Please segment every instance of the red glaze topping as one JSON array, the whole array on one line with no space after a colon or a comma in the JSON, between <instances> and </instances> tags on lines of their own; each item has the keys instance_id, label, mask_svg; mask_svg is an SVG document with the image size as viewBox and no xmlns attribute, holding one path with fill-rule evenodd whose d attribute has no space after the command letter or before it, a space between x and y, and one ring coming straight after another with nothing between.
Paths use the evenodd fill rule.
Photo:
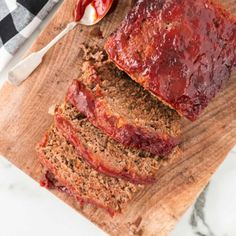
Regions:
<instances>
[{"instance_id":1,"label":"red glaze topping","mask_svg":"<svg viewBox=\"0 0 236 236\"><path fill-rule=\"evenodd\" d=\"M106 105L97 99L86 87L83 83L75 79L72 84L69 88L67 93L66 100L70 102L74 106L78 109L78 111L85 115L89 120L95 126L102 130L108 135L114 139L128 147L132 147L141 149L157 155L163 156L169 154L175 146L177 146L179 142L179 138L168 137L170 136L151 132L149 131L131 124L125 124L120 127L119 122L120 117L111 114L106 111Z\"/></svg>"},{"instance_id":2,"label":"red glaze topping","mask_svg":"<svg viewBox=\"0 0 236 236\"><path fill-rule=\"evenodd\" d=\"M43 178L40 182L40 186L43 187L44 187L48 189L56 189L62 192L69 194L71 194L67 187L66 187L63 185L62 185L57 181L52 173L53 172L51 172L47 170L44 176L44 180Z\"/></svg>"},{"instance_id":3,"label":"red glaze topping","mask_svg":"<svg viewBox=\"0 0 236 236\"><path fill-rule=\"evenodd\" d=\"M111 58L119 67L130 75L135 80L162 100L178 111L181 114L191 120L195 120L221 88L223 87L230 77L231 72L236 63L236 20L218 6L213 4L206 0L140 0L137 4L131 11L118 29L112 35L107 42L105 48Z\"/></svg>"},{"instance_id":4,"label":"red glaze topping","mask_svg":"<svg viewBox=\"0 0 236 236\"><path fill-rule=\"evenodd\" d=\"M40 181L41 188L42 187L44 187L50 190L53 189L55 189L61 192L63 192L75 198L80 204L82 206L89 204L93 205L97 207L105 209L110 215L112 217L117 213L113 209L103 206L105 205L100 204L95 201L91 199L84 199L79 196L80 195L76 195L73 193L73 189L71 190L68 189L70 188L63 186L67 184L62 184L60 183L64 181L59 182L56 178L55 180L54 174L50 171L47 171L45 174L44 179Z\"/></svg>"},{"instance_id":5,"label":"red glaze topping","mask_svg":"<svg viewBox=\"0 0 236 236\"><path fill-rule=\"evenodd\" d=\"M107 12L110 8L111 5L113 1L111 0L78 0L74 11L74 17L75 21L80 21L82 18L85 12L86 7L91 4L95 8L97 17L99 19L103 17Z\"/></svg>"},{"instance_id":6,"label":"red glaze topping","mask_svg":"<svg viewBox=\"0 0 236 236\"><path fill-rule=\"evenodd\" d=\"M45 174L44 179L40 180L40 185L48 189L56 189L69 195L74 197L81 205L82 206L86 204L91 204L97 207L105 209L111 216L113 216L120 211L116 212L112 209L113 208L107 207L99 203L94 199L85 199L79 196L76 192L73 187L64 180L57 176L57 171L51 162L46 159L43 152L38 152L38 156L40 161L46 169L47 168L49 169L48 170ZM43 139L39 144L40 147L45 147L47 143L48 139L48 135L46 134L43 138Z\"/></svg>"},{"instance_id":7,"label":"red glaze topping","mask_svg":"<svg viewBox=\"0 0 236 236\"><path fill-rule=\"evenodd\" d=\"M82 156L93 168L99 172L112 177L117 178L122 178L135 184L149 184L154 182L156 177L152 176L139 176L135 173L127 173L127 171L119 172L115 171L115 169L110 167L106 167L106 163L104 163L92 153L88 150L83 145L80 141L76 133L78 132L74 126L62 116L60 115L60 111L57 111L56 115L55 116L55 123L57 127L63 134L66 138L78 151L78 152L82 154Z\"/></svg>"}]
</instances>

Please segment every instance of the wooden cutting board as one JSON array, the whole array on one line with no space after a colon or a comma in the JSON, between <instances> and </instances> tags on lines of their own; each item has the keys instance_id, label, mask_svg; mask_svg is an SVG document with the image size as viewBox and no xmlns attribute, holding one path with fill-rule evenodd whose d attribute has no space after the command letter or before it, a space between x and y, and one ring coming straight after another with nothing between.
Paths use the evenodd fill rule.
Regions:
<instances>
[{"instance_id":1,"label":"wooden cutting board","mask_svg":"<svg viewBox=\"0 0 236 236\"><path fill-rule=\"evenodd\" d=\"M182 144L183 156L172 164L161 169L157 183L147 187L137 195L123 214L112 218L104 211L91 206L82 207L70 197L54 190L54 194L76 209L111 235L167 235L185 211L193 202L199 193L208 182L212 175L225 158L227 154L236 143L236 76L234 75L224 91L219 94L199 120L193 123L183 120L183 140ZM39 182L41 167L37 160L34 148L36 143L40 140L45 131L51 124L52 118L48 113L48 109L51 105L61 102L71 81L77 77L78 69L81 65L81 53L78 46L83 42L88 42L102 46L106 38L119 24L132 5L132 0L121 0L114 4L112 11L99 25L92 27L79 27L70 33L47 54L42 65L36 70L28 80L19 87L15 87L5 83L0 92L0 153L22 170ZM72 18L71 14L76 0L65 0L52 21L38 38L29 52L40 49L52 39ZM232 12L236 14L236 0L226 0L222 3ZM103 38L96 36L99 31L103 33Z\"/></svg>"}]
</instances>

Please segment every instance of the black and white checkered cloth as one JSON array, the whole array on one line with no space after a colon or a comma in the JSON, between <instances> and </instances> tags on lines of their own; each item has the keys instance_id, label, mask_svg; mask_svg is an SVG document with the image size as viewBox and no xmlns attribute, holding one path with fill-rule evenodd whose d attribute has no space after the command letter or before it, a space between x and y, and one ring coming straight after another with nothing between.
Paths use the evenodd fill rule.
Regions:
<instances>
[{"instance_id":1,"label":"black and white checkered cloth","mask_svg":"<svg viewBox=\"0 0 236 236\"><path fill-rule=\"evenodd\" d=\"M48 14L59 0L0 0L0 71L2 70L13 56L17 50L23 43L32 33L42 21Z\"/></svg>"}]
</instances>

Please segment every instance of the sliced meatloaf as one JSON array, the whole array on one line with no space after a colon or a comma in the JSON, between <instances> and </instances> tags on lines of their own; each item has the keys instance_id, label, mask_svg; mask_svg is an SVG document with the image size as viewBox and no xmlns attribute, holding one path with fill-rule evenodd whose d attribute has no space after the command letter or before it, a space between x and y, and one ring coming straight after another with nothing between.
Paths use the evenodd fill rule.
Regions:
<instances>
[{"instance_id":1,"label":"sliced meatloaf","mask_svg":"<svg viewBox=\"0 0 236 236\"><path fill-rule=\"evenodd\" d=\"M132 197L141 187L117 178L108 177L91 168L78 153L71 144L69 144L66 140L58 131L54 126L48 132L37 148L37 151L41 162L50 172L53 176L53 183L56 179L58 187L60 182L62 187L63 185L65 190L82 203L90 203L107 210L112 215L117 212L119 212L125 207Z\"/></svg>"},{"instance_id":2,"label":"sliced meatloaf","mask_svg":"<svg viewBox=\"0 0 236 236\"><path fill-rule=\"evenodd\" d=\"M166 155L170 153L175 146L179 143L180 127L180 117L176 112L153 97L140 86L129 78L126 74L117 69L113 63L106 61L97 63L94 61L88 61L84 63L82 76L70 86L67 95L66 100L75 106L81 113L85 115L92 124L100 129L110 137L128 147L134 147L158 155Z\"/></svg>"},{"instance_id":3,"label":"sliced meatloaf","mask_svg":"<svg viewBox=\"0 0 236 236\"><path fill-rule=\"evenodd\" d=\"M177 147L166 157L154 155L144 151L136 149L128 148L109 137L97 128L91 124L85 116L78 112L76 108L72 104L66 103L57 109L55 116L55 125L69 142L73 144L77 150L88 163L95 169L100 172L110 176L122 178L137 184L146 184L154 182L158 169L164 164L176 158L180 155L180 149Z\"/></svg>"},{"instance_id":4,"label":"sliced meatloaf","mask_svg":"<svg viewBox=\"0 0 236 236\"><path fill-rule=\"evenodd\" d=\"M121 24L119 28L110 36L106 43L105 48L110 57L115 63L120 68L130 75L132 79L136 81L171 107L178 111L182 115L193 121L197 118L219 91L226 83L229 79L232 70L236 64L236 20L222 9L219 5L208 0L139 0L136 5L130 12Z\"/></svg>"}]
</instances>

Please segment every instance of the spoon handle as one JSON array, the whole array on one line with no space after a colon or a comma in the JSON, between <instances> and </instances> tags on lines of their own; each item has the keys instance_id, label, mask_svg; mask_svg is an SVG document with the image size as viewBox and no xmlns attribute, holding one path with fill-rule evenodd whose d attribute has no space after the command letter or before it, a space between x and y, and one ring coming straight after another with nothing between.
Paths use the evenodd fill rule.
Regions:
<instances>
[{"instance_id":1,"label":"spoon handle","mask_svg":"<svg viewBox=\"0 0 236 236\"><path fill-rule=\"evenodd\" d=\"M62 38L71 30L77 25L77 22L72 22L67 25L65 29L61 32L49 43L43 48L40 50L29 55L17 64L9 71L8 76L8 81L14 85L18 86L19 85L25 80L26 80L29 75L41 64L43 57L51 47L52 47Z\"/></svg>"},{"instance_id":2,"label":"spoon handle","mask_svg":"<svg viewBox=\"0 0 236 236\"><path fill-rule=\"evenodd\" d=\"M77 25L77 22L69 22L71 23L67 24L66 28L62 31L52 40L43 48L38 52L43 56L45 55L48 50L52 47L62 38Z\"/></svg>"}]
</instances>

